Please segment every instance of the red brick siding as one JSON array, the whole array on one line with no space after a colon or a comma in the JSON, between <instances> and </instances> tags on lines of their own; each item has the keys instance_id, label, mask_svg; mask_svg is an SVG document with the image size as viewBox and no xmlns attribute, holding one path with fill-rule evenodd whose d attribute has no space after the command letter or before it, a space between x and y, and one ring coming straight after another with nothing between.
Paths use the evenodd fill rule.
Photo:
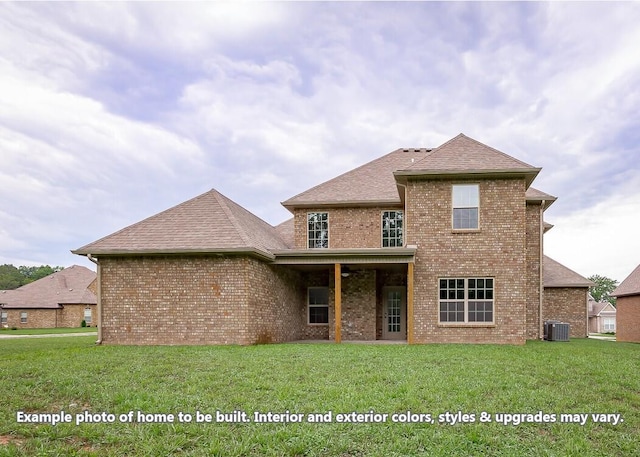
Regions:
<instances>
[{"instance_id":1,"label":"red brick siding","mask_svg":"<svg viewBox=\"0 0 640 457\"><path fill-rule=\"evenodd\" d=\"M89 326L96 326L97 320L96 305L70 304L66 304L62 309L58 310L57 325L59 327L80 327L82 322L84 319L84 311L88 306L92 311L92 320Z\"/></svg>"},{"instance_id":2,"label":"red brick siding","mask_svg":"<svg viewBox=\"0 0 640 457\"><path fill-rule=\"evenodd\" d=\"M589 288L545 288L543 302L543 321L554 320L565 322L570 324L570 338L584 338L588 336L587 293Z\"/></svg>"},{"instance_id":3,"label":"red brick siding","mask_svg":"<svg viewBox=\"0 0 640 457\"><path fill-rule=\"evenodd\" d=\"M255 343L272 343L304 339L307 316L306 311L306 291L301 283L301 274L293 270L269 265L254 259L249 259L248 278L251 291L248 298L249 304L249 333Z\"/></svg>"},{"instance_id":4,"label":"red brick siding","mask_svg":"<svg viewBox=\"0 0 640 457\"><path fill-rule=\"evenodd\" d=\"M618 297L616 303L617 314L616 319L617 319L616 326L617 324L616 341L634 342L640 342L640 295L636 295L634 296Z\"/></svg>"},{"instance_id":5,"label":"red brick siding","mask_svg":"<svg viewBox=\"0 0 640 457\"><path fill-rule=\"evenodd\" d=\"M7 314L7 320L6 327L11 328L56 328L57 316L56 309L6 309L4 310ZM27 322L23 324L21 321L21 312L27 312Z\"/></svg>"},{"instance_id":6,"label":"red brick siding","mask_svg":"<svg viewBox=\"0 0 640 457\"><path fill-rule=\"evenodd\" d=\"M381 229L382 211L401 210L403 207L384 206L386 207L363 208L299 209L294 210L295 249L308 249L307 226L307 214L311 212L326 212L329 216L329 248L335 249L344 248L382 248L382 234Z\"/></svg>"},{"instance_id":7,"label":"red brick siding","mask_svg":"<svg viewBox=\"0 0 640 457\"><path fill-rule=\"evenodd\" d=\"M414 333L416 343L449 342L484 343L506 343L523 344L526 338L527 280L527 271L525 246L526 228L525 184L523 179L480 180L480 230L475 232L453 232L452 227L452 182L440 180L409 181L407 188L407 215L405 219L407 244L418 246L415 267ZM438 324L438 279L442 277L491 277L495 278L494 303L495 325L479 327L462 326L451 327Z\"/></svg>"},{"instance_id":8,"label":"red brick siding","mask_svg":"<svg viewBox=\"0 0 640 457\"><path fill-rule=\"evenodd\" d=\"M103 337L104 344L249 344L255 341L248 326L249 314L248 293L254 293L248 289L248 259L241 257L226 258L222 257L168 256L164 257L139 257L101 258Z\"/></svg>"},{"instance_id":9,"label":"red brick siding","mask_svg":"<svg viewBox=\"0 0 640 457\"><path fill-rule=\"evenodd\" d=\"M526 258L527 280L527 330L526 335L527 339L536 339L540 338L540 321L539 317L540 305L540 296L541 240L540 213L541 205L534 205L528 204L526 208Z\"/></svg>"},{"instance_id":10,"label":"red brick siding","mask_svg":"<svg viewBox=\"0 0 640 457\"><path fill-rule=\"evenodd\" d=\"M341 338L345 341L370 341L376 339L376 270L354 270L350 277L342 278L342 318L341 322L342 326ZM330 311L330 322L329 335L330 339L335 339L335 306L331 306Z\"/></svg>"}]
</instances>

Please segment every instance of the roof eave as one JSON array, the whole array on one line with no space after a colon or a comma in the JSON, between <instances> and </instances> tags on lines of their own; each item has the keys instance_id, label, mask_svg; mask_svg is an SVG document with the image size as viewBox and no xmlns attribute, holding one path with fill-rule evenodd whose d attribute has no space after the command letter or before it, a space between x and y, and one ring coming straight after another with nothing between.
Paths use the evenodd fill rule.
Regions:
<instances>
[{"instance_id":1,"label":"roof eave","mask_svg":"<svg viewBox=\"0 0 640 457\"><path fill-rule=\"evenodd\" d=\"M398 197L397 199L375 200L344 200L322 201L285 201L280 203L289 210L304 208L329 208L352 207L369 207L388 206L393 205L398 206L402 204L401 200Z\"/></svg>"},{"instance_id":2,"label":"roof eave","mask_svg":"<svg viewBox=\"0 0 640 457\"><path fill-rule=\"evenodd\" d=\"M322 264L346 262L347 263L406 263L414 261L417 246L408 246L403 248L372 248L350 249L304 249L282 250L272 252L276 257L275 264Z\"/></svg>"},{"instance_id":3,"label":"roof eave","mask_svg":"<svg viewBox=\"0 0 640 457\"><path fill-rule=\"evenodd\" d=\"M554 283L549 285L544 283L543 287L546 288L589 288L595 285L594 283L590 282L588 283Z\"/></svg>"},{"instance_id":4,"label":"roof eave","mask_svg":"<svg viewBox=\"0 0 640 457\"><path fill-rule=\"evenodd\" d=\"M242 255L240 254L252 255L265 260L273 261L276 257L270 252L250 247L240 247L238 248L192 249L135 249L130 250L122 249L106 249L86 250L82 248L77 250L71 250L72 254L97 257L104 256L134 256L147 255L151 256L160 255Z\"/></svg>"},{"instance_id":5,"label":"roof eave","mask_svg":"<svg viewBox=\"0 0 640 457\"><path fill-rule=\"evenodd\" d=\"M541 168L528 168L524 169L516 168L514 169L480 169L458 170L398 170L393 173L397 181L401 182L405 182L412 178L418 178L423 177L429 179L445 179L486 177L507 178L516 177L514 178L525 177L528 188L541 170Z\"/></svg>"}]
</instances>

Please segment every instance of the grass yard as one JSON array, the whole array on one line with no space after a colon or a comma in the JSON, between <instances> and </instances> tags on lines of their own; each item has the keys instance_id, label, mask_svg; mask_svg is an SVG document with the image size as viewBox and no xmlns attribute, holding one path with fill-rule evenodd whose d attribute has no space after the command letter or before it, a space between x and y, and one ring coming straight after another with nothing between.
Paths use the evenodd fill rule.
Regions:
<instances>
[{"instance_id":1,"label":"grass yard","mask_svg":"<svg viewBox=\"0 0 640 457\"><path fill-rule=\"evenodd\" d=\"M552 456L640 456L640 345L592 340L573 340L568 343L531 342L524 346L465 345L424 345L289 344L242 347L138 347L94 346L95 337L0 340L0 370L3 398L0 408L0 455L271 456L411 456L415 455ZM70 414L74 422L48 425L17 421L17 413L58 413L61 409ZM621 413L623 423L595 423L589 415L585 424L561 422L561 414ZM254 412L303 413L304 423L254 423ZM337 423L339 413L387 413L387 420L377 423ZM137 412L177 415L174 423L137 423ZM114 423L74 423L86 410L93 414L113 413ZM409 412L431 416L433 422L413 423L393 422L393 414ZM549 422L503 425L495 421L507 417L503 414L523 413L525 420ZM229 414L227 418L241 420L244 412L251 421L247 423L215 423L216 411ZM331 411L331 423L308 423L306 414L315 413L328 420ZM212 414L212 423L196 422L197 412ZM192 422L178 422L178 413L193 414ZM439 423L439 419L466 419L468 423ZM480 422L482 412L487 413L491 422ZM127 422L131 410L133 423Z\"/></svg>"},{"instance_id":2,"label":"grass yard","mask_svg":"<svg viewBox=\"0 0 640 457\"><path fill-rule=\"evenodd\" d=\"M77 333L84 333L97 332L97 327L74 327L72 328L43 328L21 329L11 330L13 329L0 329L0 335L31 335L54 334Z\"/></svg>"}]
</instances>

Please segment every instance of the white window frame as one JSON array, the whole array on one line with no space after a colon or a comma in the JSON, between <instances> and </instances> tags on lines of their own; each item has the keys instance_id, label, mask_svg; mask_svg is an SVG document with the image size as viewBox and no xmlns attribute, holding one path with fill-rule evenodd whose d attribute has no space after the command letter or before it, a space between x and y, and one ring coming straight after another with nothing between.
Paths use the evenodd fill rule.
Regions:
<instances>
[{"instance_id":1,"label":"white window frame","mask_svg":"<svg viewBox=\"0 0 640 457\"><path fill-rule=\"evenodd\" d=\"M329 212L307 212L307 249L325 249L329 248L330 238ZM316 238L315 233L326 231L326 239ZM317 215L321 216L321 220L319 221L312 222L311 218ZM312 223L315 224L313 231L310 226ZM310 236L313 232L314 236ZM318 228L318 223L321 226Z\"/></svg>"},{"instance_id":2,"label":"white window frame","mask_svg":"<svg viewBox=\"0 0 640 457\"><path fill-rule=\"evenodd\" d=\"M91 308L86 308L84 310L84 314L83 319L87 325L92 323L92 312Z\"/></svg>"},{"instance_id":3,"label":"white window frame","mask_svg":"<svg viewBox=\"0 0 640 457\"><path fill-rule=\"evenodd\" d=\"M7 323L8 319L8 315L7 311L1 311L0 314L0 323L5 324Z\"/></svg>"},{"instance_id":4,"label":"white window frame","mask_svg":"<svg viewBox=\"0 0 640 457\"><path fill-rule=\"evenodd\" d=\"M603 331L606 332L615 332L616 330L615 326L616 324L616 318L614 317L603 317ZM612 328L607 328L610 327Z\"/></svg>"},{"instance_id":5,"label":"white window frame","mask_svg":"<svg viewBox=\"0 0 640 457\"><path fill-rule=\"evenodd\" d=\"M381 212L381 244L383 248L388 247L403 247L404 239L404 214L403 210L386 210ZM389 228L385 228L385 222L390 224ZM385 238L385 231L390 232ZM391 232L395 232L395 236L391 236ZM388 245L384 245L386 241Z\"/></svg>"},{"instance_id":6,"label":"white window frame","mask_svg":"<svg viewBox=\"0 0 640 457\"><path fill-rule=\"evenodd\" d=\"M28 313L26 312L21 312L20 315L20 323L23 324L27 323L28 321Z\"/></svg>"},{"instance_id":7,"label":"white window frame","mask_svg":"<svg viewBox=\"0 0 640 457\"><path fill-rule=\"evenodd\" d=\"M450 324L491 325L495 323L495 279L492 277L444 277L438 279L438 320L439 324ZM484 310L476 311L480 313L491 313L491 320L470 320L469 315L475 311L470 311L470 307L480 305L490 305L490 311ZM449 313L462 313L463 320L442 320L442 312ZM450 305L458 306L462 305L462 311L458 310L451 310ZM449 307L446 311L442 311L442 305L448 305ZM482 298L477 297L481 291L482 293ZM443 281L447 282L443 290ZM482 281L482 286L479 285L478 281ZM490 280L490 286L486 283ZM486 298L488 294L491 298ZM453 281L454 287L451 287ZM442 297L446 294L446 298Z\"/></svg>"},{"instance_id":8,"label":"white window frame","mask_svg":"<svg viewBox=\"0 0 640 457\"><path fill-rule=\"evenodd\" d=\"M480 226L480 193L479 184L475 183L467 184L452 184L452 206L451 221L453 230L460 231L468 231L479 230ZM476 225L467 227L461 226L456 228L456 218L455 216L456 210L472 210L476 209ZM456 189L460 190L458 191L476 189L470 193L472 194L461 195L459 192L456 196Z\"/></svg>"},{"instance_id":9,"label":"white window frame","mask_svg":"<svg viewBox=\"0 0 640 457\"><path fill-rule=\"evenodd\" d=\"M307 324L315 326L325 326L329 325L329 287L308 287L307 292ZM311 308L326 308L327 312L327 322L311 322ZM311 290L323 289L326 290L327 300L327 304L321 303L311 303Z\"/></svg>"}]
</instances>

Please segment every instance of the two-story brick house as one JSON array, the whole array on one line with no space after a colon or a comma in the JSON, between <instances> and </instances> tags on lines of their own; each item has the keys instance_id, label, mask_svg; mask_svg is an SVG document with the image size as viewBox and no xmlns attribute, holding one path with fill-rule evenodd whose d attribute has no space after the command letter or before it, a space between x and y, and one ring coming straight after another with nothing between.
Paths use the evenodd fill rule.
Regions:
<instances>
[{"instance_id":1,"label":"two-story brick house","mask_svg":"<svg viewBox=\"0 0 640 457\"><path fill-rule=\"evenodd\" d=\"M552 306L544 306L543 255L544 211L556 198L530 187L540 170L461 134L435 149L399 149L282 202L294 217L275 228L214 190L179 205L74 251L98 262L100 341L117 344L245 344L299 340L405 340L411 343L447 342L520 343L541 337L543 319L559 319ZM586 303L588 280L570 285L579 292L571 297L571 314L586 330L587 314Z\"/></svg>"}]
</instances>

